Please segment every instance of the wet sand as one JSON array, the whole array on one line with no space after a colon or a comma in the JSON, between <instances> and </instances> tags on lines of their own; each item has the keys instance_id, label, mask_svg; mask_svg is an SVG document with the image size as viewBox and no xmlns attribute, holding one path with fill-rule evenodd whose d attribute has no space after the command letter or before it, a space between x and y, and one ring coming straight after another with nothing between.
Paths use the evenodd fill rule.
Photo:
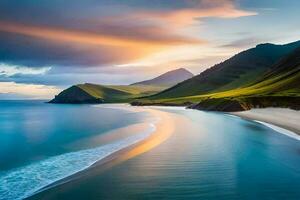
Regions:
<instances>
[{"instance_id":1,"label":"wet sand","mask_svg":"<svg viewBox=\"0 0 300 200\"><path fill-rule=\"evenodd\" d=\"M266 108L262 109L253 109L248 111L240 112L236 112L230 113L230 114L238 116L244 118L244 119L255 120L272 124L283 128L291 131L300 135L300 111L293 110L285 108Z\"/></svg>"}]
</instances>

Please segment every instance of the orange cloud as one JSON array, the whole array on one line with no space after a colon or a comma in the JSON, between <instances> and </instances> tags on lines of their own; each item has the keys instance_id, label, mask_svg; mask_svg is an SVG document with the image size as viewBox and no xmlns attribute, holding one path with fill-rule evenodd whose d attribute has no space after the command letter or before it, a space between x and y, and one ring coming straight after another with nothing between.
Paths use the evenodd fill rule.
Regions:
<instances>
[{"instance_id":1,"label":"orange cloud","mask_svg":"<svg viewBox=\"0 0 300 200\"><path fill-rule=\"evenodd\" d=\"M116 33L106 33L86 31L75 30L40 26L36 26L14 23L0 21L0 31L5 32L24 35L52 41L53 42L58 44L63 43L71 44L72 46L76 46L82 49L97 47L110 50L106 52L122 53L118 57L127 57L128 60L137 59L155 52L163 50L172 46L186 44L201 44L203 41L182 36L178 36L174 34L170 34L162 29L149 28L145 31L152 37L141 37L140 35L134 38L134 34L130 35L123 35ZM90 54L96 54L98 53L92 52Z\"/></svg>"},{"instance_id":2,"label":"orange cloud","mask_svg":"<svg viewBox=\"0 0 300 200\"><path fill-rule=\"evenodd\" d=\"M35 59L37 55L30 55L23 52L28 50L27 44L34 46L36 43L36 49L32 48L35 54L43 50L50 53L40 53L41 60L47 55L51 55L46 58L46 65L52 64L73 65L72 59L77 61L79 65L84 65L95 66L109 64L121 64L139 61L143 59L149 60L149 57L156 62L161 62L157 59L169 60L178 57L173 51L182 47L193 47L208 43L198 37L199 33L191 29L188 29L191 24L197 20L208 17L229 18L234 18L246 16L256 15L256 13L238 9L232 0L205 0L197 1L193 0L187 1L187 5L180 8L153 9L143 8L139 8L130 12L117 12L121 14L114 13L110 15L104 14L92 19L79 17L76 23L67 20L60 23L54 20L51 26L44 25L42 27L37 21L34 26L29 22L19 23L11 21L0 21L0 31L5 33L5 41L9 40L10 53L12 54L11 58L19 58L23 62L27 60L31 61ZM191 54L190 51L181 51L180 56ZM157 54L167 54L167 56L157 56ZM198 56L199 52L195 50L194 55ZM21 50L17 46L26 47ZM18 35L29 36L27 37L18 37ZM46 24L41 20L42 24Z\"/></svg>"},{"instance_id":3,"label":"orange cloud","mask_svg":"<svg viewBox=\"0 0 300 200\"><path fill-rule=\"evenodd\" d=\"M170 39L167 38L158 40L145 38L145 39L139 37L137 39L124 36L108 35L109 34L94 33L86 31L81 31L48 27L36 26L20 24L16 23L12 23L0 21L0 31L8 32L26 35L30 36L59 41L64 41L75 42L92 45L97 45L120 46L135 46L156 45L160 46L169 45L174 45L190 43L197 43L201 42L200 40L192 39L181 37L174 37L170 35Z\"/></svg>"},{"instance_id":4,"label":"orange cloud","mask_svg":"<svg viewBox=\"0 0 300 200\"><path fill-rule=\"evenodd\" d=\"M200 8L202 7L194 8L190 8L182 9L167 11L144 11L139 13L133 14L134 18L142 18L150 20L158 21L169 26L179 28L183 26L192 24L196 19L200 20L202 18L214 17L217 18L235 18L258 15L254 12L237 9L232 2L224 1L223 4L209 8Z\"/></svg>"},{"instance_id":5,"label":"orange cloud","mask_svg":"<svg viewBox=\"0 0 300 200\"><path fill-rule=\"evenodd\" d=\"M37 26L12 22L0 21L0 31L20 34L58 41L76 42L88 45L100 45L133 47L158 46L164 46L188 44L203 43L204 41L186 36L180 34L181 30L177 29L183 25L190 25L194 20L208 17L229 18L234 18L255 15L258 13L237 9L232 1L226 0L217 0L212 2L207 0L203 0L198 2L200 4L192 8L182 8L171 10L161 11L163 10L139 10L134 12L121 15L107 16L102 18L98 24L89 24L100 28L96 31L91 31L79 29L61 28L45 26ZM137 24L142 24L141 26L131 27L134 22ZM128 26L123 24L128 22ZM176 29L170 30L171 27ZM106 26L108 22L110 26Z\"/></svg>"}]
</instances>

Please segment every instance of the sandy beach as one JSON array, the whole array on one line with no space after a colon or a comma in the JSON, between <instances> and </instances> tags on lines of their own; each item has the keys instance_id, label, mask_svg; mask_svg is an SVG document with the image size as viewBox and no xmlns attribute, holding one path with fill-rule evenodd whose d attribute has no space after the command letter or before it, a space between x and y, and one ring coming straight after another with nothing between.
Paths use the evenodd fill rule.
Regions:
<instances>
[{"instance_id":1,"label":"sandy beach","mask_svg":"<svg viewBox=\"0 0 300 200\"><path fill-rule=\"evenodd\" d=\"M300 111L293 110L285 108L266 108L262 109L253 109L248 111L240 112L236 112L230 113L230 114L238 116L244 118L244 119L255 120L272 124L278 126L296 133L300 136Z\"/></svg>"}]
</instances>

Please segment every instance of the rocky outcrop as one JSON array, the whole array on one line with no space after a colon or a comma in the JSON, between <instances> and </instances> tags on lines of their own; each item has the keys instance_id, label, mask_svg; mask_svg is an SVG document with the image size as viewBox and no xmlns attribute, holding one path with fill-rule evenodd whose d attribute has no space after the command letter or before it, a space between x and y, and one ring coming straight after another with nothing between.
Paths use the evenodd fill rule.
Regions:
<instances>
[{"instance_id":1,"label":"rocky outcrop","mask_svg":"<svg viewBox=\"0 0 300 200\"><path fill-rule=\"evenodd\" d=\"M190 102L176 103L172 103L166 102L168 103L158 102L152 102L138 101L134 101L130 103L133 106L182 106L187 107L192 105L192 103Z\"/></svg>"},{"instance_id":2,"label":"rocky outcrop","mask_svg":"<svg viewBox=\"0 0 300 200\"><path fill-rule=\"evenodd\" d=\"M195 104L194 104L188 107L188 108L193 109L208 111L214 111L231 112L235 112L247 110L251 109L252 108L248 106L250 105L245 105L238 101L239 100L223 99L207 99Z\"/></svg>"},{"instance_id":3,"label":"rocky outcrop","mask_svg":"<svg viewBox=\"0 0 300 200\"><path fill-rule=\"evenodd\" d=\"M262 108L273 107L290 108L296 110L300 110L300 97L275 96L263 96L259 97L250 97L239 99L233 99L218 98L220 99L215 98L207 99L203 100L199 103L188 106L188 108L201 110L208 111L233 112L237 112L242 111L249 110L253 108Z\"/></svg>"}]
</instances>

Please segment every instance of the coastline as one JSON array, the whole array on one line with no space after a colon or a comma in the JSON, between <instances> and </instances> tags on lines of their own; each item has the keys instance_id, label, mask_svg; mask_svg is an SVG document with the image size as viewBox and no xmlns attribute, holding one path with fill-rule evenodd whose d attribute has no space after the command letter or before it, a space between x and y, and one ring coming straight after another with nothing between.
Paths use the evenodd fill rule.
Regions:
<instances>
[{"instance_id":1,"label":"coastline","mask_svg":"<svg viewBox=\"0 0 300 200\"><path fill-rule=\"evenodd\" d=\"M169 138L172 134L174 130L174 119L169 115L172 115L159 110L146 107L139 107L137 111L135 106L133 110L132 107L125 104L116 104L112 106L104 106L113 109L124 109L129 111L138 112L147 112L154 116L156 120L153 124L155 127L154 131L147 137L144 139L117 151L112 153L96 162L90 166L76 173L62 179L56 181L38 190L31 195L25 198L28 199L34 198L44 191L54 189L67 183L71 181L75 181L90 174L95 170L98 172L103 171L112 167L113 166L146 152L157 146L162 143Z\"/></svg>"},{"instance_id":2,"label":"coastline","mask_svg":"<svg viewBox=\"0 0 300 200\"><path fill-rule=\"evenodd\" d=\"M277 183L271 181L266 190L262 187L256 187L257 181L268 180L280 172L287 170L291 170L290 166L295 167L299 155L294 151L290 152L290 148L285 148L287 144L297 150L299 142L283 137L278 137L273 130L271 135L267 129L250 129L240 122L242 118L232 115L240 120L233 120L220 113L200 112L187 110L187 113L178 112L164 112L164 107L139 107L133 109L140 109L159 114L160 119L157 124L157 128L154 133L144 140L113 153L84 170L45 188L27 199L82 199L86 198L95 199L141 199L145 197L152 199L167 196L175 199L179 196L175 191L186 191L187 187L191 187L187 199L194 199L196 194L199 199L205 199L210 196L200 192L194 193L195 175L197 180L209 180L206 182L200 181L198 185L206 191L208 183L216 179L209 179L213 176L219 176L220 181L224 181L224 175L230 184L236 174L234 162L230 159L219 159L234 156L234 159L240 159L243 163L245 172L249 170L249 159L241 158L241 148L246 155L253 155L253 147L265 150L265 145L269 145L271 150L251 157L250 163L264 162L269 157L271 166L264 164L260 165L266 169L250 168L251 172L260 175L253 178L258 180L253 184L256 192L262 191L267 195L269 190L279 187ZM281 168L274 172L269 167L273 168L274 152L276 160L281 161L286 158L287 152L295 156L286 161L289 165L279 165ZM298 189L289 187L285 193L298 195ZM252 148L248 148L243 145L233 145L237 137L241 139L242 143ZM291 181L291 177L283 178L283 186ZM218 126L221 122L226 127L225 131L220 130ZM222 196L233 189L224 187ZM275 174L261 174L262 171L269 170ZM240 173L246 175L241 178L245 181L249 179L246 173ZM266 137L271 139L260 140L263 145L256 140ZM182 186L176 183L182 178ZM215 194L214 187L209 194ZM273 145L279 142L285 145ZM249 192L247 196L251 197L253 193ZM171 109L185 109L183 108L166 108ZM231 198L237 197L234 193ZM211 161L212 156L216 162ZM278 147L281 151L275 151ZM187 174L181 174L187 170ZM299 179L295 178L296 184ZM249 186L247 182L245 189ZM262 132L267 134L257 134ZM161 193L162 189L166 193ZM148 196L153 194L156 196Z\"/></svg>"},{"instance_id":3,"label":"coastline","mask_svg":"<svg viewBox=\"0 0 300 200\"><path fill-rule=\"evenodd\" d=\"M240 117L244 119L256 121L263 124L264 123L274 125L292 132L300 136L300 111L284 108L263 108L261 109L252 109L248 111L238 112L229 112L230 115L232 115Z\"/></svg>"}]
</instances>

